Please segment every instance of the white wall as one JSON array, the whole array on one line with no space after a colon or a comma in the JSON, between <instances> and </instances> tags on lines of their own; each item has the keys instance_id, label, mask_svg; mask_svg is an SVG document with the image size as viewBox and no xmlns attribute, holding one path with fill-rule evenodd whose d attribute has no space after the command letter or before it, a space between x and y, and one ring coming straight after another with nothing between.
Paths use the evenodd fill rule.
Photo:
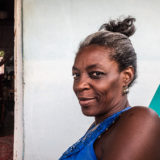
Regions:
<instances>
[{"instance_id":1,"label":"white wall","mask_svg":"<svg viewBox=\"0 0 160 160\"><path fill-rule=\"evenodd\" d=\"M23 0L23 20L24 68L24 136L25 152L24 154L25 160L56 160L68 146L80 138L93 120L93 118L87 118L81 114L80 107L72 91L72 82L71 69L75 53L77 49L79 42L89 34L98 30L99 26L111 18L117 18L122 15L131 15L137 18L136 24L137 28L137 31L131 39L138 55L139 76L137 82L133 88L131 89L129 98L132 105L148 105L159 83L160 75L158 69L159 67L160 49L159 45L160 39L160 23L159 19L160 13L159 8L160 4L159 0L145 1L147 0L122 0L118 1L114 0L36 0Z\"/></svg>"}]
</instances>

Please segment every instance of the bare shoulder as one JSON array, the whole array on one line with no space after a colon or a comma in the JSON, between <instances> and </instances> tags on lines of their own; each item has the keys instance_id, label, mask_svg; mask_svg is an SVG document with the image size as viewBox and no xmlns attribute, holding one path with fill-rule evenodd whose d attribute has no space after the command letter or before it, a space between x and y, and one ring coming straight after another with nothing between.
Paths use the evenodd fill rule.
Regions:
<instances>
[{"instance_id":1,"label":"bare shoulder","mask_svg":"<svg viewBox=\"0 0 160 160\"><path fill-rule=\"evenodd\" d=\"M121 117L122 117L121 120L124 121L122 120L127 118L128 120L128 118L131 119L136 117L137 118L133 120L139 121L138 120L146 119L151 120L156 122L157 120L157 122L160 121L160 120L156 112L151 109L147 107L141 106L135 106L133 107L127 111L123 113Z\"/></svg>"},{"instance_id":2,"label":"bare shoulder","mask_svg":"<svg viewBox=\"0 0 160 160\"><path fill-rule=\"evenodd\" d=\"M128 110L128 113L133 112L141 114L145 114L145 115L158 117L157 113L153 110L145 106L133 106L135 107L130 107L132 108Z\"/></svg>"},{"instance_id":3,"label":"bare shoulder","mask_svg":"<svg viewBox=\"0 0 160 160\"><path fill-rule=\"evenodd\" d=\"M154 126L156 130L156 128L159 129L160 129L160 119L157 114L156 112L151 109L147 107L141 106L135 106L133 107L129 110L128 111L123 113L120 117L119 122L119 126L120 124L125 125L132 125L136 124L136 127L138 127L138 126L142 128L150 127L148 128L153 129ZM152 127L150 126L153 125Z\"/></svg>"},{"instance_id":4,"label":"bare shoulder","mask_svg":"<svg viewBox=\"0 0 160 160\"><path fill-rule=\"evenodd\" d=\"M117 160L117 158L120 160L122 159L125 160L131 159L129 160L159 160L160 158L160 139L159 141L160 135L160 119L156 113L152 110L146 107L138 106L136 106L121 114L120 118L118 120L115 124L114 128L106 139L105 143L104 144L104 150L110 151L106 153L104 151L104 160L107 156L108 160Z\"/></svg>"},{"instance_id":5,"label":"bare shoulder","mask_svg":"<svg viewBox=\"0 0 160 160\"><path fill-rule=\"evenodd\" d=\"M136 135L140 137L142 136L144 138L142 138L143 140L146 139L145 141L147 142L148 141L151 139L155 139L157 135L157 139L160 138L160 119L156 112L151 109L147 107L140 106L137 106L133 107L129 110L128 111L123 113L120 117L115 129L118 131L116 132L123 132L127 134L129 133L132 128L132 134ZM154 137L152 136L153 134L154 136ZM122 130L123 129L125 130Z\"/></svg>"}]
</instances>

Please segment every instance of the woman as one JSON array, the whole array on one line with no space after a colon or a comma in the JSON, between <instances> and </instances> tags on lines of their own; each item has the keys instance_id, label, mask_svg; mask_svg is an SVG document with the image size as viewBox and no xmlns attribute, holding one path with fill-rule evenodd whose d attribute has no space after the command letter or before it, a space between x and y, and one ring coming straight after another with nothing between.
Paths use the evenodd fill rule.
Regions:
<instances>
[{"instance_id":1,"label":"woman","mask_svg":"<svg viewBox=\"0 0 160 160\"><path fill-rule=\"evenodd\" d=\"M153 111L145 107L136 106L131 108L127 96L129 89L135 81L137 73L136 54L129 38L135 31L134 23L135 19L131 17L128 17L122 21L119 20L115 21L111 21L107 24L103 24L98 32L91 34L82 42L75 58L73 69L74 84L73 87L75 93L80 103L83 114L87 116L95 116L95 121L84 136L76 143L67 150L59 160L137 160L160 160L160 120L157 114Z\"/></svg>"}]
</instances>

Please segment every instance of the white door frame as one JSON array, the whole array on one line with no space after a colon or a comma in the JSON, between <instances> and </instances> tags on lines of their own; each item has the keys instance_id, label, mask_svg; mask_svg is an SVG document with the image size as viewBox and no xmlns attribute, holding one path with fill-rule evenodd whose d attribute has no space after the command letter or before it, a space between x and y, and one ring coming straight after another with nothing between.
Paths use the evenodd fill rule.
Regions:
<instances>
[{"instance_id":1,"label":"white door frame","mask_svg":"<svg viewBox=\"0 0 160 160\"><path fill-rule=\"evenodd\" d=\"M14 115L14 160L24 160L24 142L23 137L24 139L23 124L23 40L22 35L23 37L22 30L23 25L22 16L22 7L23 9L22 1L24 0L14 0L14 20L15 18L14 25L14 63L15 81L15 87L14 98L15 102Z\"/></svg>"}]
</instances>

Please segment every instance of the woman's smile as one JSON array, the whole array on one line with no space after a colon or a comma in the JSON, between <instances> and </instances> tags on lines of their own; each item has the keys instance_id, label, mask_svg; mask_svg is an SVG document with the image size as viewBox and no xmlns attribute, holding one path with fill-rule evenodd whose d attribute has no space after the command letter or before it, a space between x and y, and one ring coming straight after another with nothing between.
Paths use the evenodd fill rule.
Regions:
<instances>
[{"instance_id":1,"label":"woman's smile","mask_svg":"<svg viewBox=\"0 0 160 160\"><path fill-rule=\"evenodd\" d=\"M84 106L88 106L94 103L95 103L96 99L97 98L87 97L79 97L78 100L79 98L79 102L82 107Z\"/></svg>"}]
</instances>

